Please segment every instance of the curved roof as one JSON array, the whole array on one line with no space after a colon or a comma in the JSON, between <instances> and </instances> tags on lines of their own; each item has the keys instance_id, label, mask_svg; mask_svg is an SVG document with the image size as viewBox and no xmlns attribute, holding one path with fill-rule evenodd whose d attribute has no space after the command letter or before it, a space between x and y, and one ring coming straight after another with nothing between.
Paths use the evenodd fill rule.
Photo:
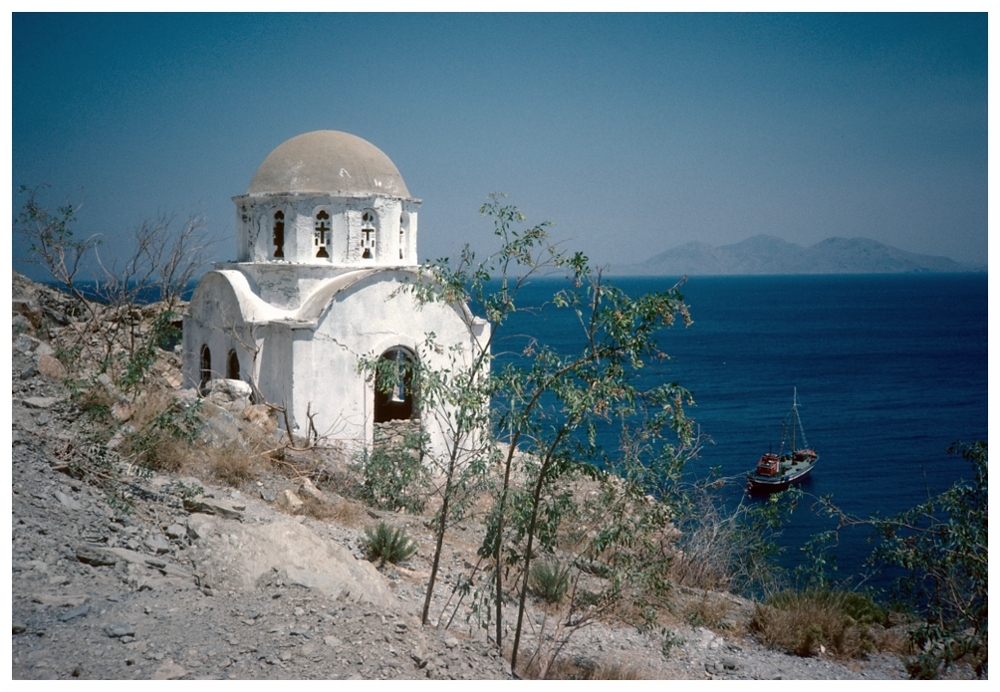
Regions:
<instances>
[{"instance_id":1,"label":"curved roof","mask_svg":"<svg viewBox=\"0 0 1000 692\"><path fill-rule=\"evenodd\" d=\"M409 198L410 194L397 168L381 150L360 137L339 131L321 130L297 136L282 143L267 156L254 175L247 191L248 195L292 193L319 193L349 196L368 196L374 194Z\"/></svg>"}]
</instances>

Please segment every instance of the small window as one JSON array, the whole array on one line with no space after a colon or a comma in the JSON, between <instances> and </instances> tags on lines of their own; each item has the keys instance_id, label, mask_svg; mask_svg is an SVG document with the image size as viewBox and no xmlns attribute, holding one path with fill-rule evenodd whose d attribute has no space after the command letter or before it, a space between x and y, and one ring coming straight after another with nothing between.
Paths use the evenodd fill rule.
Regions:
<instances>
[{"instance_id":1,"label":"small window","mask_svg":"<svg viewBox=\"0 0 1000 692\"><path fill-rule=\"evenodd\" d=\"M362 252L362 259L374 259L376 237L375 218L374 212L370 210L365 210L362 216L362 226L361 230L362 236L361 242Z\"/></svg>"},{"instance_id":2,"label":"small window","mask_svg":"<svg viewBox=\"0 0 1000 692\"><path fill-rule=\"evenodd\" d=\"M200 365L200 379L199 388L203 388L211 378L212 371L211 366L211 355L209 347L207 345L203 345L201 350Z\"/></svg>"},{"instance_id":3,"label":"small window","mask_svg":"<svg viewBox=\"0 0 1000 692\"><path fill-rule=\"evenodd\" d=\"M399 259L404 259L405 235L405 216L401 215L400 219L399 242Z\"/></svg>"},{"instance_id":4,"label":"small window","mask_svg":"<svg viewBox=\"0 0 1000 692\"><path fill-rule=\"evenodd\" d=\"M236 380L240 379L240 366L238 356L235 350L230 350L227 362L227 378Z\"/></svg>"},{"instance_id":5,"label":"small window","mask_svg":"<svg viewBox=\"0 0 1000 692\"><path fill-rule=\"evenodd\" d=\"M275 212L273 219L273 243L275 247L273 255L276 258L284 258L283 248L284 242L284 214L281 210Z\"/></svg>"},{"instance_id":6,"label":"small window","mask_svg":"<svg viewBox=\"0 0 1000 692\"><path fill-rule=\"evenodd\" d=\"M320 258L328 258L329 256L327 249L330 239L330 232L331 228L330 221L330 216L328 212L324 210L320 210L316 215L314 238L314 245L317 249L315 257Z\"/></svg>"}]
</instances>

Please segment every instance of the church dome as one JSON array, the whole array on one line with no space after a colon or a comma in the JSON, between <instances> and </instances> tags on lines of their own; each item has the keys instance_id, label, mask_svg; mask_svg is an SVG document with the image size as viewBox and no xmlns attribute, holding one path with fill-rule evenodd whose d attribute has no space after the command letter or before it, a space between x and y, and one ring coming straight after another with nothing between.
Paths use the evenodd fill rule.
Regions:
<instances>
[{"instance_id":1,"label":"church dome","mask_svg":"<svg viewBox=\"0 0 1000 692\"><path fill-rule=\"evenodd\" d=\"M410 194L397 168L382 151L362 138L341 131L321 130L297 136L282 143L267 156L254 175L247 191L248 195L295 193L317 193L341 196L368 196L377 194L395 197L409 198Z\"/></svg>"}]
</instances>

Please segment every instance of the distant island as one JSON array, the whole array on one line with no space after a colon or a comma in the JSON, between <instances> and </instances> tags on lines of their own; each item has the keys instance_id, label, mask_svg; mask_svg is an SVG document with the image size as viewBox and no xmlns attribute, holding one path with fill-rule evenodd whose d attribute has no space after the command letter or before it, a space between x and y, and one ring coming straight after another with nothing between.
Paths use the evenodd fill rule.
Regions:
<instances>
[{"instance_id":1,"label":"distant island","mask_svg":"<svg viewBox=\"0 0 1000 692\"><path fill-rule=\"evenodd\" d=\"M808 248L773 236L758 235L734 244L715 247L702 242L691 242L677 246L638 264L612 266L610 273L618 275L657 275L664 276L697 275L809 274L986 272L987 266L961 263L946 257L918 254L895 248L867 238L830 237Z\"/></svg>"}]
</instances>

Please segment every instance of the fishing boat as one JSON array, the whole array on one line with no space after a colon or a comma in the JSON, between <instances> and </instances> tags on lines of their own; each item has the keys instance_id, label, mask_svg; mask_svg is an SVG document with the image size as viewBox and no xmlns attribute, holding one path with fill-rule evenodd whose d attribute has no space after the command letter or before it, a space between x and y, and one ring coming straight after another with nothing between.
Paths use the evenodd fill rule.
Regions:
<instances>
[{"instance_id":1,"label":"fishing boat","mask_svg":"<svg viewBox=\"0 0 1000 692\"><path fill-rule=\"evenodd\" d=\"M768 452L761 456L755 469L747 474L749 492L754 493L774 492L788 488L791 484L803 480L813 469L818 459L818 454L808 446L798 410L797 390L793 389L793 404L783 423L783 432L781 446L778 453ZM803 446L797 446L800 440Z\"/></svg>"}]
</instances>

